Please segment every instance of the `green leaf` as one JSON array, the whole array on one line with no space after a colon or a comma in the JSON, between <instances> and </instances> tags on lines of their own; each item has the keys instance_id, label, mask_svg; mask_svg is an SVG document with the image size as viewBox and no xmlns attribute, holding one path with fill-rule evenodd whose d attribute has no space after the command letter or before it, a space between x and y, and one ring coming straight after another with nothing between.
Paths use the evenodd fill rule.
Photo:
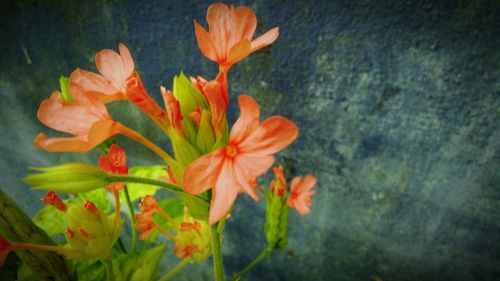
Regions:
<instances>
[{"instance_id":1,"label":"green leaf","mask_svg":"<svg viewBox=\"0 0 500 281\"><path fill-rule=\"evenodd\" d=\"M129 175L151 179L158 180L160 176L168 176L164 166L156 165L154 166L136 166L129 169ZM161 188L157 186L144 184L134 183L127 183L130 199L133 202L147 195L154 195L157 190ZM122 202L126 202L124 192L120 192L120 199Z\"/></svg>"},{"instance_id":2,"label":"green leaf","mask_svg":"<svg viewBox=\"0 0 500 281\"><path fill-rule=\"evenodd\" d=\"M186 167L195 160L201 156L201 153L187 140L182 136L175 131L171 135L171 140L175 155L176 159L185 167Z\"/></svg>"},{"instance_id":3,"label":"green leaf","mask_svg":"<svg viewBox=\"0 0 500 281\"><path fill-rule=\"evenodd\" d=\"M195 196L185 193L179 193L179 195L189 211L189 213L194 219L207 221L208 220L209 210L209 206L210 208L209 202L205 200Z\"/></svg>"},{"instance_id":4,"label":"green leaf","mask_svg":"<svg viewBox=\"0 0 500 281\"><path fill-rule=\"evenodd\" d=\"M65 101L69 103L75 102L74 101L70 92L69 82L69 78L64 76L61 76L59 80L60 84L61 92L61 94L64 100Z\"/></svg>"},{"instance_id":5,"label":"green leaf","mask_svg":"<svg viewBox=\"0 0 500 281\"><path fill-rule=\"evenodd\" d=\"M33 221L36 225L44 230L51 237L63 233L67 226L67 218L65 213L61 211L50 205L46 205L33 217Z\"/></svg>"},{"instance_id":6,"label":"green leaf","mask_svg":"<svg viewBox=\"0 0 500 281\"><path fill-rule=\"evenodd\" d=\"M159 263L165 252L166 245L162 243L162 245L149 249L138 254L136 253L130 253L119 257L113 261L113 269L115 277L115 280L142 281L154 280Z\"/></svg>"}]
</instances>

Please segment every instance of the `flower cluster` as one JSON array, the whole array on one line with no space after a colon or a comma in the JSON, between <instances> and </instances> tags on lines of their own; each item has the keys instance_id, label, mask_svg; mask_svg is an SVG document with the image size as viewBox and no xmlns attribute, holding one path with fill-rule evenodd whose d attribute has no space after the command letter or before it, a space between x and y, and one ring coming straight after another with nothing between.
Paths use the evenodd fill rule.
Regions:
<instances>
[{"instance_id":1,"label":"flower cluster","mask_svg":"<svg viewBox=\"0 0 500 281\"><path fill-rule=\"evenodd\" d=\"M71 135L67 137L49 137L41 132L33 141L37 148L52 152L87 152L98 147L108 153L99 157L98 168L86 164L74 163L38 169L41 173L27 176L24 180L35 187L51 190L43 201L66 213L68 225L64 233L67 243L60 252L77 259L99 258L104 261L112 260L112 246L117 241L121 231L120 198L126 198L132 223L141 240L154 240L152 233L157 232L169 238L175 243L174 254L181 259L191 262L202 262L212 253L214 257L214 269L218 280L222 275L220 252L221 235L227 218L239 194L245 193L255 200L259 200L259 190L266 199L266 220L265 231L270 251L287 246L288 208L295 208L300 215L308 214L316 178L311 175L293 178L289 190L283 167L279 165L273 169L276 178L270 184L268 193L258 184L259 177L267 173L275 163L275 155L293 143L299 134L299 128L290 120L281 116L273 116L261 121L260 105L252 96L241 94L236 99L241 113L231 127L225 114L231 100L228 72L233 66L252 53L273 43L279 37L279 28L275 27L254 39L257 22L254 12L248 7L235 7L217 3L208 8L206 19L208 30L194 20L195 35L201 52L209 59L218 64L218 73L212 80L198 76L188 77L182 73L174 77L172 90L162 86L158 89L164 104L160 105L148 93L137 71L130 50L123 44L119 44L118 52L106 48L95 55L96 73L78 68L69 75L60 79L61 89L42 102L37 113L38 119L49 128ZM135 130L113 119L106 109L108 104L120 100L130 101L162 130L170 141L172 154ZM119 133L153 151L165 162L162 176L142 177L127 166L125 150L116 144L110 145L110 138ZM135 213L128 191L133 185L162 187L175 193L181 200L184 210L182 218L171 218L169 210L162 209L152 193L143 197ZM82 193L100 188L111 191L115 200L115 214L111 217L90 201L68 207L53 191L68 193ZM6 253L12 248L8 242L0 240L0 253ZM134 237L131 248L135 250Z\"/></svg>"}]
</instances>

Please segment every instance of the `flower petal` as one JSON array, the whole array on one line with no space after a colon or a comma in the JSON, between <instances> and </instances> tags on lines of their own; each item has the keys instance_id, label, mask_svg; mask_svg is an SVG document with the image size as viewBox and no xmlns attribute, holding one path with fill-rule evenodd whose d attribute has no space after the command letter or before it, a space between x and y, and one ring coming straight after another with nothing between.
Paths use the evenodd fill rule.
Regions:
<instances>
[{"instance_id":1,"label":"flower petal","mask_svg":"<svg viewBox=\"0 0 500 281\"><path fill-rule=\"evenodd\" d=\"M86 140L87 136L82 136L66 138L49 138L45 134L41 133L35 138L34 142L35 148L42 149L49 152L82 152L80 153L86 152L92 148Z\"/></svg>"},{"instance_id":2,"label":"flower petal","mask_svg":"<svg viewBox=\"0 0 500 281\"><path fill-rule=\"evenodd\" d=\"M312 175L308 175L301 179L300 177L296 177L292 180L291 187L291 192L295 192L300 194L308 191L312 189L312 188L316 183L317 182L316 178Z\"/></svg>"},{"instance_id":3,"label":"flower petal","mask_svg":"<svg viewBox=\"0 0 500 281\"><path fill-rule=\"evenodd\" d=\"M201 51L206 57L215 62L217 62L219 57L213 41L212 40L208 32L195 20L194 19L195 32L196 40L197 38L198 45Z\"/></svg>"},{"instance_id":4,"label":"flower petal","mask_svg":"<svg viewBox=\"0 0 500 281\"><path fill-rule=\"evenodd\" d=\"M298 137L298 128L292 121L280 116L273 116L262 122L258 128L241 143L239 147L242 152L250 153L252 154L261 156L273 154L283 149L293 142Z\"/></svg>"},{"instance_id":5,"label":"flower petal","mask_svg":"<svg viewBox=\"0 0 500 281\"><path fill-rule=\"evenodd\" d=\"M223 88L221 83L215 80L209 82L205 85L203 89L203 93L209 105L212 116L212 125L215 131L216 136L218 136L222 133L221 129L222 123L226 114L227 104L225 100Z\"/></svg>"},{"instance_id":6,"label":"flower petal","mask_svg":"<svg viewBox=\"0 0 500 281\"><path fill-rule=\"evenodd\" d=\"M219 56L218 57L220 61L218 62L225 62L226 57L228 50L228 42L229 38L227 38L228 30L228 22L230 19L229 9L228 6L222 3L216 3L212 4L208 7L206 19L209 27L209 33L215 48Z\"/></svg>"},{"instance_id":7,"label":"flower petal","mask_svg":"<svg viewBox=\"0 0 500 281\"><path fill-rule=\"evenodd\" d=\"M273 156L255 157L250 155L240 154L234 159L234 174L242 192L243 191L247 192L254 200L258 200L259 198L253 187L251 183L255 178L262 175L268 171L273 164L275 160Z\"/></svg>"},{"instance_id":8,"label":"flower petal","mask_svg":"<svg viewBox=\"0 0 500 281\"><path fill-rule=\"evenodd\" d=\"M41 103L37 113L37 117L42 123L51 128L60 131L70 133L76 135L80 135L86 133L92 125L93 123L103 119L110 119L110 118L103 104L91 100L90 98L83 94L72 94L75 101L74 103L66 103L57 93L53 93L50 98L45 100Z\"/></svg>"},{"instance_id":9,"label":"flower petal","mask_svg":"<svg viewBox=\"0 0 500 281\"><path fill-rule=\"evenodd\" d=\"M212 197L210 209L209 214L209 224L212 225L225 216L232 206L237 197L238 191L237 184L234 179L232 164L230 161L225 161L223 166L221 167L219 176L218 177L215 186L212 191Z\"/></svg>"},{"instance_id":10,"label":"flower petal","mask_svg":"<svg viewBox=\"0 0 500 281\"><path fill-rule=\"evenodd\" d=\"M223 155L222 150L218 150L206 155L202 156L190 164L186 169L183 176L183 182L182 186L185 191L192 194L199 194L215 186L218 177L221 172L222 167L224 158Z\"/></svg>"},{"instance_id":11,"label":"flower petal","mask_svg":"<svg viewBox=\"0 0 500 281\"><path fill-rule=\"evenodd\" d=\"M242 60L248 56L252 51L250 45L251 47L251 45L250 41L244 39L240 41L235 45L230 48L226 63L228 67Z\"/></svg>"},{"instance_id":12,"label":"flower petal","mask_svg":"<svg viewBox=\"0 0 500 281\"><path fill-rule=\"evenodd\" d=\"M99 71L111 84L118 89L122 89L125 88L125 81L128 77L125 71L125 67L122 59L120 55L114 51L110 49L105 49L98 52L95 57L95 62L97 67Z\"/></svg>"},{"instance_id":13,"label":"flower petal","mask_svg":"<svg viewBox=\"0 0 500 281\"><path fill-rule=\"evenodd\" d=\"M94 147L111 137L121 132L120 131L121 124L115 121L111 120L102 120L93 124L88 133L88 142L91 147Z\"/></svg>"},{"instance_id":14,"label":"flower petal","mask_svg":"<svg viewBox=\"0 0 500 281\"><path fill-rule=\"evenodd\" d=\"M257 24L257 19L254 12L248 7L241 6L235 9L235 17L233 20L235 27L235 34L234 38L238 38L238 40L245 39L251 41L255 31ZM235 44L233 43L231 46Z\"/></svg>"},{"instance_id":15,"label":"flower petal","mask_svg":"<svg viewBox=\"0 0 500 281\"><path fill-rule=\"evenodd\" d=\"M85 91L100 93L108 95L116 94L115 93L120 90L115 87L108 81L102 76L79 68L77 68L70 76L70 87L77 85L81 86Z\"/></svg>"},{"instance_id":16,"label":"flower petal","mask_svg":"<svg viewBox=\"0 0 500 281\"><path fill-rule=\"evenodd\" d=\"M131 75L134 70L134 62L130 52L128 48L122 43L120 43L119 46L119 51L123 64L124 68L125 76L128 77Z\"/></svg>"},{"instance_id":17,"label":"flower petal","mask_svg":"<svg viewBox=\"0 0 500 281\"><path fill-rule=\"evenodd\" d=\"M238 97L238 101L240 108L240 115L231 130L230 137L230 142L237 143L241 142L259 126L259 120L260 110L259 106L255 100L251 97L246 95L242 95Z\"/></svg>"},{"instance_id":18,"label":"flower petal","mask_svg":"<svg viewBox=\"0 0 500 281\"><path fill-rule=\"evenodd\" d=\"M279 27L275 27L255 39L251 42L251 48L252 52L254 52L273 43L278 37L279 35Z\"/></svg>"}]
</instances>

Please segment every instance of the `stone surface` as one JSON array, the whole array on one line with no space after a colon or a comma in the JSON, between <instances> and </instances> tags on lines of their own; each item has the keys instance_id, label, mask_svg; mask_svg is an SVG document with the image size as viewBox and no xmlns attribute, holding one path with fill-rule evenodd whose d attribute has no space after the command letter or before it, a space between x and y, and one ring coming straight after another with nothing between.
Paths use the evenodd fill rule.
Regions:
<instances>
[{"instance_id":1,"label":"stone surface","mask_svg":"<svg viewBox=\"0 0 500 281\"><path fill-rule=\"evenodd\" d=\"M239 112L234 103L236 94L244 92L253 96L261 103L263 116L279 114L296 121L301 130L300 138L280 157L299 174L315 173L319 179L311 216L300 217L293 211L290 220L290 240L287 250L275 253L248 275L248 280L491 280L500 275L500 181L499 171L500 125L500 35L500 2L483 0L467 1L258 1L251 4L259 20L258 34L277 25L281 28L280 37L274 45L255 54L233 68L230 74L232 102L229 113L233 121ZM49 165L77 160L95 163L98 155L52 154L34 150L32 142L38 131L50 132L36 120L37 105L57 87L60 74L68 75L77 66L94 71L93 55L102 48L116 48L120 41L129 46L147 88L159 100L159 84L171 87L172 76L182 70L188 74L214 77L216 65L202 57L195 43L192 19L203 20L209 1L88 1L84 4L62 1L17 1L5 4L0 13L0 155L0 185L33 215L41 205L42 192L32 191L20 180L31 166ZM241 269L265 247L263 232L264 204L241 195L226 230L223 249L226 272L229 276ZM167 147L168 143L140 112L125 103L112 105L113 116ZM136 164L158 163L150 152L124 140L131 149L129 162ZM179 276L179 280L211 279L211 267L208 263L200 267L192 266ZM172 267L175 261L170 253L162 270Z\"/></svg>"}]
</instances>

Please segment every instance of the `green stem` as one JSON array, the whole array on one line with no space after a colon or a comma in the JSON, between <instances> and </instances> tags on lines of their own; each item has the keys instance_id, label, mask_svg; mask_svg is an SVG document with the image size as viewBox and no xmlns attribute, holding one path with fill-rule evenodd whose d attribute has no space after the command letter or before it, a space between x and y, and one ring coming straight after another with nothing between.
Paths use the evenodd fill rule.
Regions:
<instances>
[{"instance_id":1,"label":"green stem","mask_svg":"<svg viewBox=\"0 0 500 281\"><path fill-rule=\"evenodd\" d=\"M189 264L190 258L188 257L184 259L171 270L164 276L158 281L165 281L172 280L173 277L182 270Z\"/></svg>"},{"instance_id":2,"label":"green stem","mask_svg":"<svg viewBox=\"0 0 500 281\"><path fill-rule=\"evenodd\" d=\"M112 260L102 260L102 262L106 265L107 275L107 280L110 281L114 281L114 277L113 270Z\"/></svg>"},{"instance_id":3,"label":"green stem","mask_svg":"<svg viewBox=\"0 0 500 281\"><path fill-rule=\"evenodd\" d=\"M118 247L123 254L126 254L127 252L124 245L122 240L120 236L118 239Z\"/></svg>"},{"instance_id":4,"label":"green stem","mask_svg":"<svg viewBox=\"0 0 500 281\"><path fill-rule=\"evenodd\" d=\"M215 281L224 281L223 270L222 257L220 249L220 237L218 232L217 231L217 227L218 223L211 225L210 229L211 241L213 257L213 265L214 277Z\"/></svg>"},{"instance_id":5,"label":"green stem","mask_svg":"<svg viewBox=\"0 0 500 281\"><path fill-rule=\"evenodd\" d=\"M265 259L272 253L273 249L269 247L265 249L264 249L260 255L256 258L247 266L233 278L233 281L238 281L255 266L259 263Z\"/></svg>"},{"instance_id":6,"label":"green stem","mask_svg":"<svg viewBox=\"0 0 500 281\"><path fill-rule=\"evenodd\" d=\"M135 218L135 214L133 206L129 195L128 188L125 184L124 191L126 200L129 211L131 223L131 231L132 235L131 248L131 252L135 252L137 239L137 232L135 228L136 221Z\"/></svg>"},{"instance_id":7,"label":"green stem","mask_svg":"<svg viewBox=\"0 0 500 281\"><path fill-rule=\"evenodd\" d=\"M122 182L137 183L151 185L159 186L163 188L167 189L173 192L183 192L182 188L176 185L163 181L151 179L140 177L126 175L108 174L107 175L107 179L111 182Z\"/></svg>"}]
</instances>

